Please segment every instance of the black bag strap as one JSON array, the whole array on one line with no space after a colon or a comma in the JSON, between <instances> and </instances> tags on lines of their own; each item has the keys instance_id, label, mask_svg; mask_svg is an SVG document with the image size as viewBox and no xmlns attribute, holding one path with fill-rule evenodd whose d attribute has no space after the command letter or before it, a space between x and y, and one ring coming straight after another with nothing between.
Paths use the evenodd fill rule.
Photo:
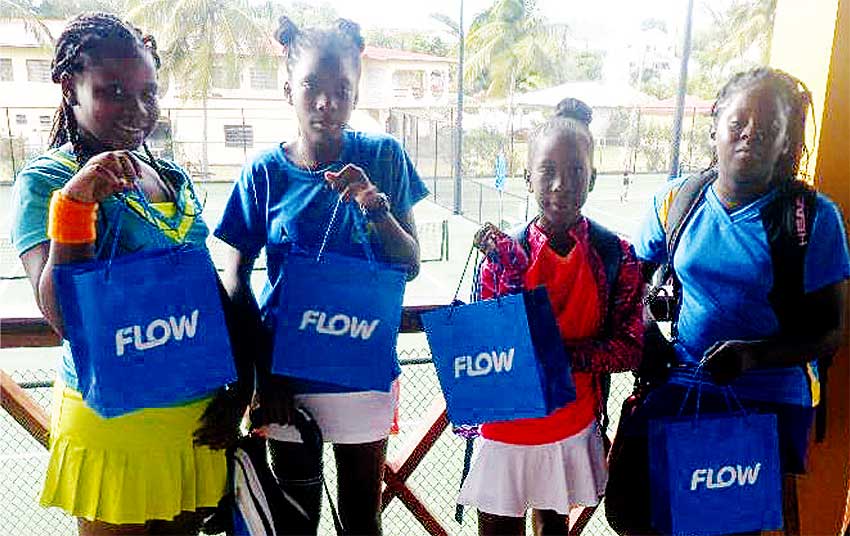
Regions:
<instances>
[{"instance_id":1,"label":"black bag strap","mask_svg":"<svg viewBox=\"0 0 850 536\"><path fill-rule=\"evenodd\" d=\"M816 320L810 315L801 315L802 303L805 294L804 283L804 263L814 218L816 198L816 192L804 184L800 183L784 189L769 203L761 209L761 217L769 245L774 279L768 299L778 319L781 330L785 333L806 332L810 327L809 323Z\"/></svg>"},{"instance_id":2,"label":"black bag strap","mask_svg":"<svg viewBox=\"0 0 850 536\"><path fill-rule=\"evenodd\" d=\"M768 295L768 299L776 315L782 332L791 334L805 332L816 329L818 315L806 310L804 279L806 254L815 216L817 197L816 191L801 181L795 181L779 192L776 198L762 208L761 215L770 250L773 274L773 287ZM821 400L815 412L815 437L817 442L823 442L826 432L828 371L833 356L818 356L817 372L820 385Z\"/></svg>"},{"instance_id":3,"label":"black bag strap","mask_svg":"<svg viewBox=\"0 0 850 536\"><path fill-rule=\"evenodd\" d=\"M712 168L698 175L690 176L675 190L668 195L672 195L666 217L662 223L665 235L666 253L666 261L662 267L656 285L649 289L644 302L648 304L658 296L668 282L672 282L674 299L676 304L672 314L671 333L674 341L677 335L678 316L681 297L680 284L674 270L674 255L682 234L690 218L704 196L707 189L717 178L717 171Z\"/></svg>"}]
</instances>

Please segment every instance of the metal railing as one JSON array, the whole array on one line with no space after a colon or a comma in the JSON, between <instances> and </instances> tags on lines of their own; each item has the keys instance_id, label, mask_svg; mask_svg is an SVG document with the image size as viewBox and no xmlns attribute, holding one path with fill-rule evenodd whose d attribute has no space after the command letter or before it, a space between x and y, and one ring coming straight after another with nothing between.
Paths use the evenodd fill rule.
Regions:
<instances>
[{"instance_id":1,"label":"metal railing","mask_svg":"<svg viewBox=\"0 0 850 536\"><path fill-rule=\"evenodd\" d=\"M448 429L443 400L427 348L418 341L403 341L400 357L402 368L399 416L400 432L390 438L387 460L383 504L384 527L387 534L471 535L476 533L475 514L468 511L463 524L454 522L455 502L463 460L464 440L456 436ZM43 509L37 505L37 491L43 479L49 423L48 409L54 370L28 370L8 373L0 371L0 397L5 412L0 412L0 425L6 433L0 433L0 466L8 476L0 479L0 525L10 534L74 534L76 529L73 520L56 509ZM0 319L0 348L49 348L60 341L44 319ZM574 509L571 521L573 535L607 536L613 534L597 508ZM612 422L609 432L615 430L621 402L630 392L630 374L614 378L609 406ZM400 333L400 341L405 337L420 337L422 327L419 314L436 306L405 307ZM333 534L333 528L328 516L323 516L320 534ZM333 484L335 467L333 463L325 463L329 479ZM332 450L326 450L326 457L332 457Z\"/></svg>"}]
</instances>

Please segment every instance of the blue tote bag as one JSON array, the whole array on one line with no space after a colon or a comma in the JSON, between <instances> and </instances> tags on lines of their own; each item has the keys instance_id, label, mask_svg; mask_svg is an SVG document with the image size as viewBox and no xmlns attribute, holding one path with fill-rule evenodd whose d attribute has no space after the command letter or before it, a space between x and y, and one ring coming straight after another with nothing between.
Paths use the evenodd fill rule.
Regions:
<instances>
[{"instance_id":1,"label":"blue tote bag","mask_svg":"<svg viewBox=\"0 0 850 536\"><path fill-rule=\"evenodd\" d=\"M438 377L446 402L448 418L454 425L475 424L497 421L543 417L575 400L576 395L568 357L545 288L540 287L531 291L463 305L455 305L422 314L422 318Z\"/></svg>"},{"instance_id":2,"label":"blue tote bag","mask_svg":"<svg viewBox=\"0 0 850 536\"><path fill-rule=\"evenodd\" d=\"M272 372L299 380L332 386L334 390L367 391L389 391L398 370L396 346L406 279L405 267L376 261L367 239L364 243L366 259L323 253L341 202L341 196L335 207L318 254L310 256L292 252L287 256L283 267L276 311ZM360 231L364 233L362 220L357 219Z\"/></svg>"},{"instance_id":3,"label":"blue tote bag","mask_svg":"<svg viewBox=\"0 0 850 536\"><path fill-rule=\"evenodd\" d=\"M54 269L57 295L79 382L79 388L87 405L104 417L114 417L137 409L174 406L208 395L216 389L237 379L216 279L215 268L206 249L188 244L148 250L116 257L114 244L107 260L58 265Z\"/></svg>"},{"instance_id":4,"label":"blue tote bag","mask_svg":"<svg viewBox=\"0 0 850 536\"><path fill-rule=\"evenodd\" d=\"M663 534L705 536L768 530L781 530L783 525L781 475L776 415L758 414L741 412L655 419L649 422L649 458L651 494L651 517L653 526Z\"/></svg>"}]
</instances>

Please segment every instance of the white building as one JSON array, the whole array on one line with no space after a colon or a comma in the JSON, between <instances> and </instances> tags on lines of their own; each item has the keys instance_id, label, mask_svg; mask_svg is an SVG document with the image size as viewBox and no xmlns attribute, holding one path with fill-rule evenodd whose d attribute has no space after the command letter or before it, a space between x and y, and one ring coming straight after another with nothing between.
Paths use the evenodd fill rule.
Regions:
<instances>
[{"instance_id":1,"label":"white building","mask_svg":"<svg viewBox=\"0 0 850 536\"><path fill-rule=\"evenodd\" d=\"M282 88L287 75L281 55L273 68L247 60L239 76L228 77L224 69L213 70L213 92L207 101L207 130L209 174L217 178L231 179L238 168L252 153L293 136L297 128L295 114L283 97ZM5 138L23 138L28 157L45 147L56 107L60 100L59 86L51 82L50 71L52 50L41 46L19 21L0 23L0 130ZM359 102L351 121L353 127L369 131L383 131L391 109L418 109L450 106L454 99L448 90L449 74L455 63L452 59L405 51L367 46L364 53ZM154 137L152 144L158 152L169 155L195 172L200 172L203 138L203 111L201 102L181 99L172 82L167 94L160 99L162 114L161 129ZM52 20L45 22L55 37L61 33L64 21Z\"/></svg>"}]
</instances>

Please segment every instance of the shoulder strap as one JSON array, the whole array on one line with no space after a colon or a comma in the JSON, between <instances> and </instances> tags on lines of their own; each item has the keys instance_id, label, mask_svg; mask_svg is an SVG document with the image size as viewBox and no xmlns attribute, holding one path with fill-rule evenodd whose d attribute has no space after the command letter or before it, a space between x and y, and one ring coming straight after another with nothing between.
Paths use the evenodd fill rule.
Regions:
<instances>
[{"instance_id":1,"label":"shoulder strap","mask_svg":"<svg viewBox=\"0 0 850 536\"><path fill-rule=\"evenodd\" d=\"M695 209L703 198L708 187L717 177L717 171L712 168L698 175L690 176L677 188L669 192L662 208L665 213L659 214L665 234L666 252L666 262L663 266L657 284L650 288L645 299L645 303L650 303L659 295L668 281L672 279L674 299L678 302L680 298L679 282L675 275L674 266L674 254L682 233ZM673 338L677 336L678 303L673 312L671 331Z\"/></svg>"},{"instance_id":2,"label":"shoulder strap","mask_svg":"<svg viewBox=\"0 0 850 536\"><path fill-rule=\"evenodd\" d=\"M767 297L776 315L782 331L786 333L792 333L810 328L806 322L816 320L810 315L801 315L804 293L804 267L807 248L814 220L816 192L801 182L780 193L769 203L762 208L760 213L771 255L773 275L773 287Z\"/></svg>"},{"instance_id":3,"label":"shoulder strap","mask_svg":"<svg viewBox=\"0 0 850 536\"><path fill-rule=\"evenodd\" d=\"M592 246L600 257L605 271L608 301L606 307L602 328L602 333L610 333L612 323L611 319L615 307L616 283L619 277L622 260L622 252L620 239L616 234L592 220L588 218L589 228L589 239ZM607 402L610 394L611 378L610 373L600 374L598 379L601 398L599 412L599 420L602 433L606 434L610 420L607 410Z\"/></svg>"},{"instance_id":4,"label":"shoulder strap","mask_svg":"<svg viewBox=\"0 0 850 536\"><path fill-rule=\"evenodd\" d=\"M669 208L663 223L669 260L672 257L681 234L694 209L703 197L707 188L717 177L716 169L710 169L700 174L687 178L678 189L672 192L673 197L669 204Z\"/></svg>"},{"instance_id":5,"label":"shoulder strap","mask_svg":"<svg viewBox=\"0 0 850 536\"><path fill-rule=\"evenodd\" d=\"M768 299L776 315L782 332L794 334L817 328L813 324L818 322L818 315L806 310L804 302L805 290L804 278L806 253L813 226L816 210L817 192L804 183L796 182L779 193L776 198L762 208L761 217L770 250L773 278L773 284ZM826 432L826 424L828 371L833 356L818 356L817 368L821 399L815 413L815 434L817 442L822 442Z\"/></svg>"},{"instance_id":6,"label":"shoulder strap","mask_svg":"<svg viewBox=\"0 0 850 536\"><path fill-rule=\"evenodd\" d=\"M606 311L605 330L609 329L609 321L610 315L614 308L614 288L619 275L622 258L621 242L619 238L616 234L592 220L588 219L589 225L589 238L590 242L600 257L605 271L606 283L608 290L608 302Z\"/></svg>"}]
</instances>

